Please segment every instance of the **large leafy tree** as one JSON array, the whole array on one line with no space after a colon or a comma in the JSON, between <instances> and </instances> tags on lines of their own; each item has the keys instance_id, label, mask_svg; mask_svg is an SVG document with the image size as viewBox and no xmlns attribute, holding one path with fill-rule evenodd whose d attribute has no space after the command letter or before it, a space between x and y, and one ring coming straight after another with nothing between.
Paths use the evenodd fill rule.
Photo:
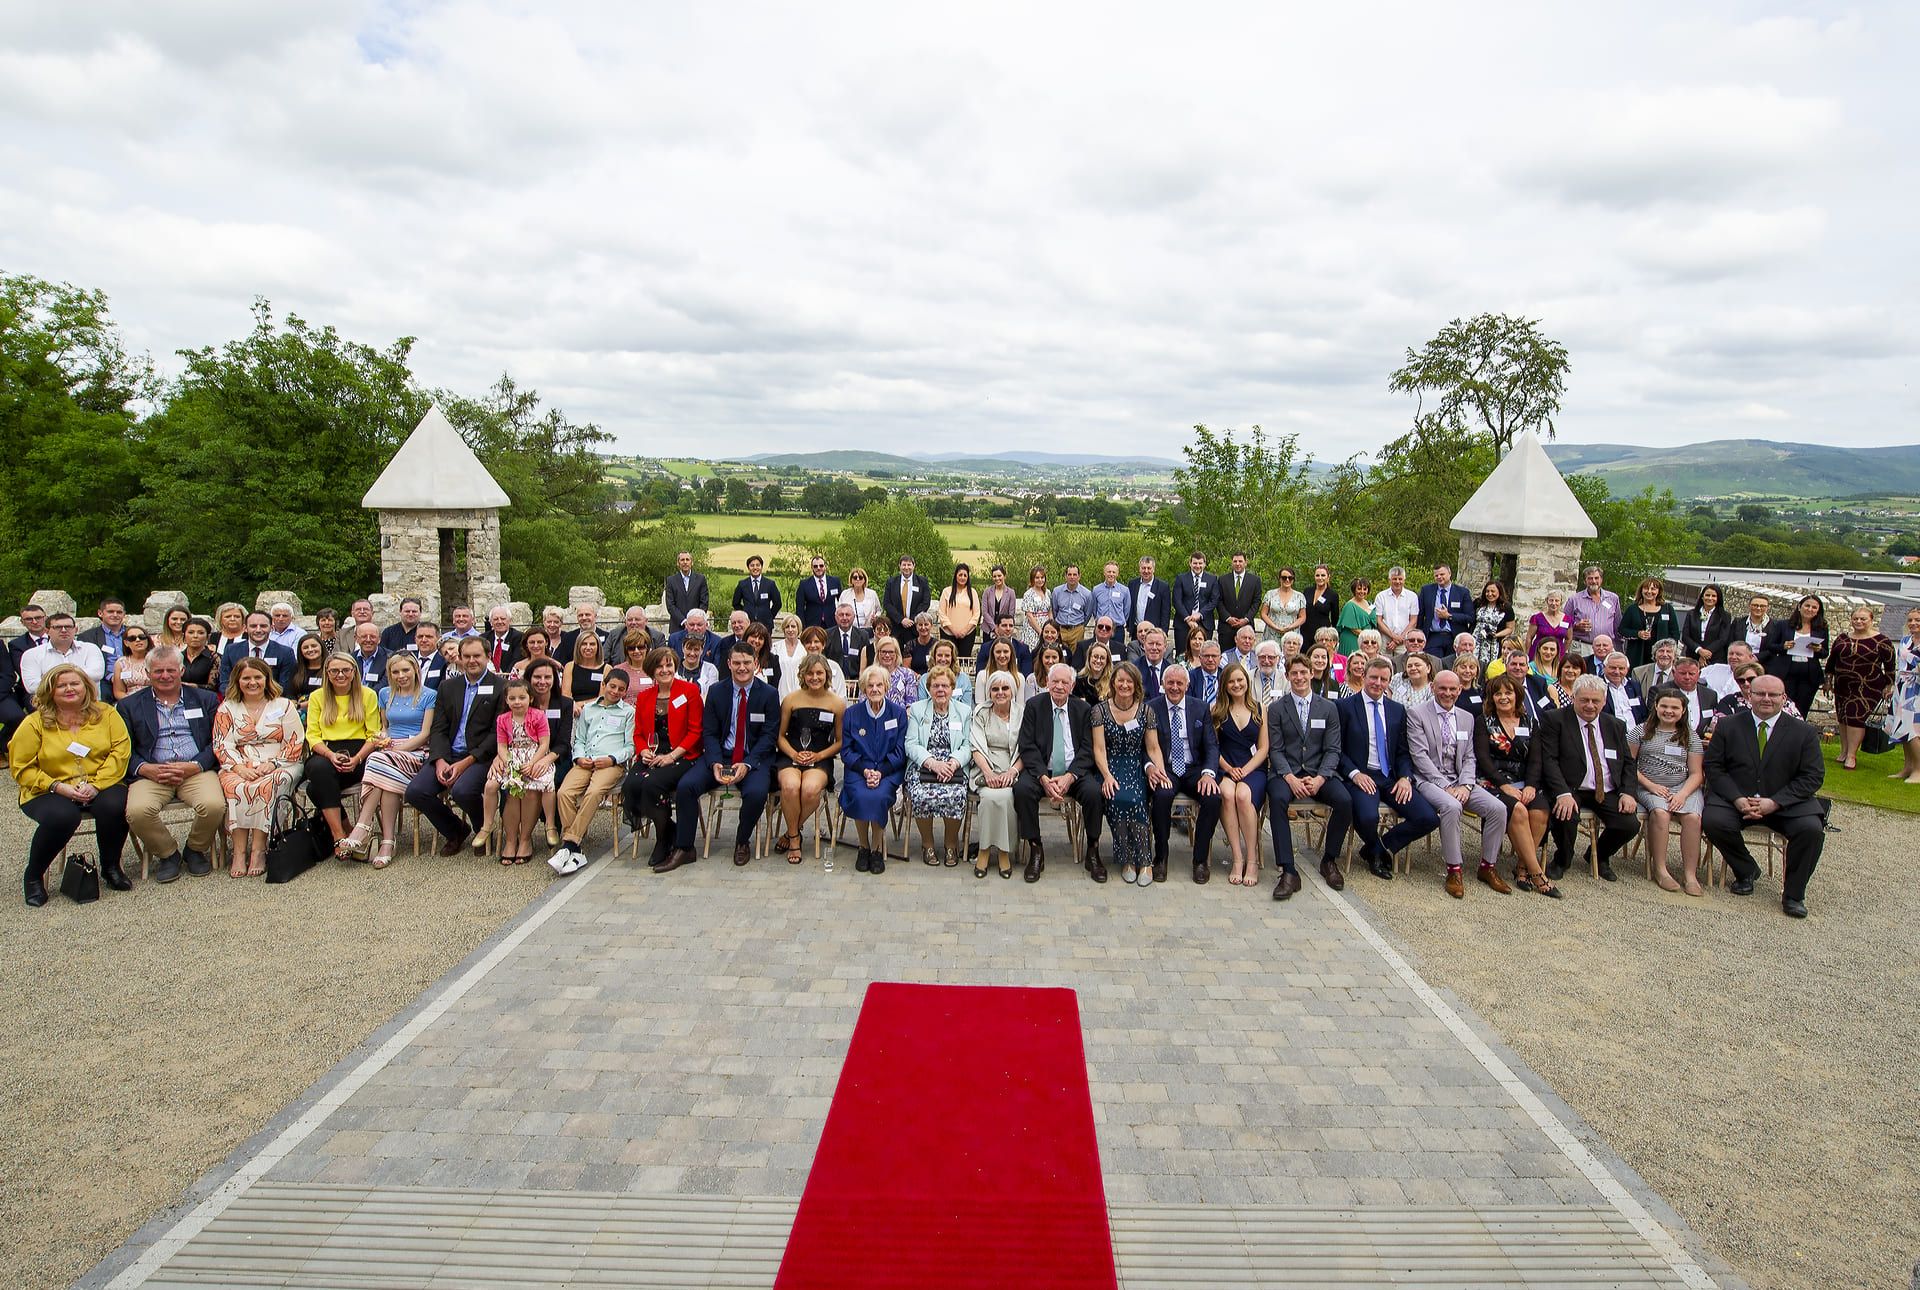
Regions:
<instances>
[{"instance_id":1,"label":"large leafy tree","mask_svg":"<svg viewBox=\"0 0 1920 1290\"><path fill-rule=\"evenodd\" d=\"M1430 394L1437 399L1434 413L1447 428L1483 432L1494 446L1496 459L1504 455L1520 432L1534 427L1551 440L1569 365L1567 348L1543 335L1536 320L1491 313L1451 321L1419 350L1407 349L1405 364L1390 376L1389 389L1414 394L1420 401L1416 422L1426 414L1425 400Z\"/></svg>"},{"instance_id":2,"label":"large leafy tree","mask_svg":"<svg viewBox=\"0 0 1920 1290\"><path fill-rule=\"evenodd\" d=\"M1626 599L1645 575L1663 576L1668 566L1693 557L1696 537L1688 527L1671 492L1650 487L1624 497L1612 494L1604 480L1594 475L1575 474L1567 477L1568 485L1595 526L1598 536L1583 545L1583 563L1599 563L1605 570L1610 585Z\"/></svg>"},{"instance_id":3,"label":"large leafy tree","mask_svg":"<svg viewBox=\"0 0 1920 1290\"><path fill-rule=\"evenodd\" d=\"M1197 549L1219 559L1236 550L1245 551L1256 570L1310 558L1312 543L1306 522L1313 492L1307 476L1310 458L1300 454L1296 435L1271 438L1256 424L1243 440L1233 431L1217 432L1198 424L1183 450L1188 463L1175 471L1176 505L1161 508L1152 535L1171 569L1184 569L1187 552Z\"/></svg>"},{"instance_id":4,"label":"large leafy tree","mask_svg":"<svg viewBox=\"0 0 1920 1290\"><path fill-rule=\"evenodd\" d=\"M950 544L918 502L904 496L868 504L820 545L832 568L841 575L857 565L869 573L870 584L878 591L895 571L901 556L912 556L916 562L916 570L935 586L945 586L952 569L953 559Z\"/></svg>"}]
</instances>

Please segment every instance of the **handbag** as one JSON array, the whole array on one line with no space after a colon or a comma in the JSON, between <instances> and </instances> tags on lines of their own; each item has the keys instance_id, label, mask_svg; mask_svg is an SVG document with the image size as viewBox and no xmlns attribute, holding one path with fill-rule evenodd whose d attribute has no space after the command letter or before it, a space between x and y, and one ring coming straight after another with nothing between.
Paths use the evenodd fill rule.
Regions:
<instances>
[{"instance_id":1,"label":"handbag","mask_svg":"<svg viewBox=\"0 0 1920 1290\"><path fill-rule=\"evenodd\" d=\"M61 893L79 905L100 900L100 885L98 869L89 856L80 854L69 854L64 866L60 886Z\"/></svg>"},{"instance_id":2,"label":"handbag","mask_svg":"<svg viewBox=\"0 0 1920 1290\"><path fill-rule=\"evenodd\" d=\"M265 881L270 884L289 882L311 867L330 851L331 833L319 811L303 812L293 797L287 796L276 803L266 863Z\"/></svg>"},{"instance_id":3,"label":"handbag","mask_svg":"<svg viewBox=\"0 0 1920 1290\"><path fill-rule=\"evenodd\" d=\"M1888 728L1894 722L1890 695L1880 701L1865 723L1860 752L1867 755L1878 755L1888 752L1893 745Z\"/></svg>"}]
</instances>

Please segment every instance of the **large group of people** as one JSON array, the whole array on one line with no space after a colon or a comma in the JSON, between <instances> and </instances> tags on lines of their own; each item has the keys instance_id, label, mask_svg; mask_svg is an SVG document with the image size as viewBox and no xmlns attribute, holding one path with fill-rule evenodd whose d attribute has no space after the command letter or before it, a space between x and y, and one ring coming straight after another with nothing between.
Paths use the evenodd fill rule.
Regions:
<instances>
[{"instance_id":1,"label":"large group of people","mask_svg":"<svg viewBox=\"0 0 1920 1290\"><path fill-rule=\"evenodd\" d=\"M1186 814L1194 882L1210 881L1214 834L1225 833L1229 885L1259 885L1265 851L1277 869L1273 900L1300 891L1290 810L1317 816L1320 877L1337 891L1349 832L1369 873L1391 881L1412 843L1437 832L1447 894L1464 899L1465 818L1479 821L1478 883L1557 897L1590 815L1591 866L1609 882L1622 847L1644 837L1661 887L1700 896L1703 844L1725 856L1734 894L1750 894L1757 871L1743 831L1759 825L1785 837L1784 912L1800 917L1825 833L1819 736L1803 719L1823 687L1831 693L1848 770L1870 725L1905 739L1903 779L1920 780L1920 608L1896 643L1860 608L1837 634L1812 593L1777 618L1763 595L1731 611L1714 585L1680 608L1650 576L1624 605L1596 567L1525 619L1499 581L1462 587L1443 564L1417 589L1400 567L1339 589L1328 566L1278 569L1270 589L1237 551L1220 573L1197 551L1170 584L1147 557L1125 583L1111 561L1089 582L1078 567L1027 569L1023 592L995 565L979 583L965 563L938 589L904 556L878 589L860 567L839 578L818 555L787 594L754 557L732 590L721 634L705 577L682 552L665 588L666 634L636 605L605 629L591 604L518 630L504 609L453 608L443 629L411 598L383 630L364 599L298 626L290 606L221 606L210 619L171 609L151 633L110 598L85 634L68 614L25 606L22 635L0 653L0 713L23 809L36 823L24 881L29 906L46 902L46 872L86 817L94 821L103 882L127 889L121 851L131 830L162 881L210 873L222 828L233 878L262 875L280 804L302 787L344 857L390 866L403 802L434 829L445 856L495 841L500 864L527 863L542 829L557 873L578 871L593 814L609 800L655 840L649 867L664 875L691 863L710 794L737 799L732 862L745 865L771 799L780 855L800 864L803 829L830 800L857 834L857 873L885 873L888 831L911 819L923 863L1039 882L1046 870L1041 811L1067 816L1091 880L1108 881L1103 831L1123 884L1166 882L1174 818ZM176 799L192 814L183 844L160 820Z\"/></svg>"}]
</instances>

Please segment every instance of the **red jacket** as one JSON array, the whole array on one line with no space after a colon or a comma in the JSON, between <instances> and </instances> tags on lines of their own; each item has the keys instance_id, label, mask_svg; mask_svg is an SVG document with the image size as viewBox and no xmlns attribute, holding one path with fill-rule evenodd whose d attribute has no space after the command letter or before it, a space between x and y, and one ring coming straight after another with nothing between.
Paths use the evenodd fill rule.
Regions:
<instances>
[{"instance_id":1,"label":"red jacket","mask_svg":"<svg viewBox=\"0 0 1920 1290\"><path fill-rule=\"evenodd\" d=\"M694 683L676 677L671 685L668 730L670 743L683 751L683 759L692 759L700 753L702 741L703 698L699 689ZM656 695L654 684L649 680L632 694L635 709L634 736L636 753L652 745L654 736Z\"/></svg>"}]
</instances>

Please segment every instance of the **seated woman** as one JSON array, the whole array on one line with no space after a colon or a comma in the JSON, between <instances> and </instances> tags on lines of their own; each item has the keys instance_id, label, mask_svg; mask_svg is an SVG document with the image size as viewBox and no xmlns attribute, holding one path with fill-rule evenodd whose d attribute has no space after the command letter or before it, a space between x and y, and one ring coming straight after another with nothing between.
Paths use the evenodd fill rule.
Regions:
<instances>
[{"instance_id":1,"label":"seated woman","mask_svg":"<svg viewBox=\"0 0 1920 1290\"><path fill-rule=\"evenodd\" d=\"M652 648L650 636L645 632L629 632L622 639L623 656L621 664L631 680L626 693L626 701L631 705L639 703L638 690L653 685L651 674L645 666L645 660Z\"/></svg>"},{"instance_id":2,"label":"seated woman","mask_svg":"<svg viewBox=\"0 0 1920 1290\"><path fill-rule=\"evenodd\" d=\"M870 629L871 634L867 644L861 650L859 664L860 674L864 674L865 669L878 664L878 651L881 641L893 639L891 623L882 615L874 620Z\"/></svg>"},{"instance_id":3,"label":"seated woman","mask_svg":"<svg viewBox=\"0 0 1920 1290\"><path fill-rule=\"evenodd\" d=\"M573 715L577 716L582 708L597 699L608 667L607 660L603 657L601 640L596 632L582 630L575 641L572 660L566 664L563 674L561 696L570 703Z\"/></svg>"},{"instance_id":4,"label":"seated woman","mask_svg":"<svg viewBox=\"0 0 1920 1290\"><path fill-rule=\"evenodd\" d=\"M1122 884L1152 885L1153 841L1150 814L1152 799L1145 768L1159 755L1154 710L1144 698L1143 677L1131 663L1116 664L1107 697L1091 713L1092 752L1095 766L1101 776L1105 819L1111 830L1114 859L1119 866ZM1011 877L1008 861L1002 860L1002 877Z\"/></svg>"},{"instance_id":5,"label":"seated woman","mask_svg":"<svg viewBox=\"0 0 1920 1290\"><path fill-rule=\"evenodd\" d=\"M1283 676L1295 657L1299 656L1303 650L1305 642L1303 636L1298 631L1288 631L1279 637L1282 650L1282 656L1280 666Z\"/></svg>"},{"instance_id":6,"label":"seated woman","mask_svg":"<svg viewBox=\"0 0 1920 1290\"><path fill-rule=\"evenodd\" d=\"M1348 654L1344 687L1345 694L1358 693L1368 665L1381 652L1381 638L1376 628L1364 628L1357 633L1355 648Z\"/></svg>"},{"instance_id":7,"label":"seated woman","mask_svg":"<svg viewBox=\"0 0 1920 1290\"><path fill-rule=\"evenodd\" d=\"M1461 692L1456 704L1477 718L1483 710L1484 694L1478 657L1473 653L1462 653L1451 667L1460 683Z\"/></svg>"},{"instance_id":8,"label":"seated woman","mask_svg":"<svg viewBox=\"0 0 1920 1290\"><path fill-rule=\"evenodd\" d=\"M774 769L784 830L777 845L791 865L801 863L802 827L817 811L823 794L833 786L834 759L841 746L840 720L847 707L842 686L835 684L831 664L822 654L810 652L795 670L796 688L782 699Z\"/></svg>"},{"instance_id":9,"label":"seated woman","mask_svg":"<svg viewBox=\"0 0 1920 1290\"><path fill-rule=\"evenodd\" d=\"M897 641L890 637L882 637L875 644L875 665L888 673L887 698L904 709L918 700L919 676L901 662L901 650Z\"/></svg>"},{"instance_id":10,"label":"seated woman","mask_svg":"<svg viewBox=\"0 0 1920 1290\"><path fill-rule=\"evenodd\" d=\"M554 759L552 769L557 783L563 780L571 765L572 709L562 696L563 664L550 655L530 662L525 674L534 706L542 710L547 719L549 731L549 755ZM557 792L543 794L542 804L547 844L558 847L560 836L557 821Z\"/></svg>"},{"instance_id":11,"label":"seated woman","mask_svg":"<svg viewBox=\"0 0 1920 1290\"><path fill-rule=\"evenodd\" d=\"M86 815L93 818L99 852L99 879L111 889L125 892L132 888L120 865L127 834L125 778L131 755L131 739L124 721L113 706L101 702L90 677L75 664L59 663L43 674L33 696L34 710L17 725L9 745L9 768L19 787L21 809L35 824L23 880L25 905L38 908L46 904L45 875L53 860L64 851Z\"/></svg>"},{"instance_id":12,"label":"seated woman","mask_svg":"<svg viewBox=\"0 0 1920 1290\"><path fill-rule=\"evenodd\" d=\"M955 642L943 639L936 642L929 655L928 673L921 675L915 701L928 697L927 675L936 667L945 667L953 676L954 685L953 698L970 709L973 703L972 678L960 669L958 661L959 656Z\"/></svg>"},{"instance_id":13,"label":"seated woman","mask_svg":"<svg viewBox=\"0 0 1920 1290\"><path fill-rule=\"evenodd\" d=\"M307 633L296 642L294 666L289 671L286 692L291 700L304 708L311 696L319 692L323 687L327 651L317 634Z\"/></svg>"},{"instance_id":14,"label":"seated woman","mask_svg":"<svg viewBox=\"0 0 1920 1290\"><path fill-rule=\"evenodd\" d=\"M859 844L856 872L884 873L885 863L885 835L889 813L905 772L906 709L888 697L891 677L884 665L878 663L861 673L862 700L850 706L843 715L841 760L847 773L841 778L840 801L844 816L855 823ZM889 640L888 644L897 655L897 646Z\"/></svg>"},{"instance_id":15,"label":"seated woman","mask_svg":"<svg viewBox=\"0 0 1920 1290\"><path fill-rule=\"evenodd\" d=\"M1410 653L1406 659L1403 673L1392 678L1391 685L1391 696L1407 708L1430 704L1434 701L1431 689L1431 678L1426 655Z\"/></svg>"},{"instance_id":16,"label":"seated woman","mask_svg":"<svg viewBox=\"0 0 1920 1290\"><path fill-rule=\"evenodd\" d=\"M1233 856L1229 884L1253 887L1259 881L1261 846L1259 811L1266 798L1266 770L1269 746L1266 713L1254 702L1247 670L1236 662L1223 668L1218 693L1209 713L1217 736L1221 820Z\"/></svg>"},{"instance_id":17,"label":"seated woman","mask_svg":"<svg viewBox=\"0 0 1920 1290\"><path fill-rule=\"evenodd\" d=\"M805 629L801 634L802 645L809 655L817 654L826 659L829 675L829 690L842 697L844 703L847 692L845 675L838 662L826 656L827 632L818 626Z\"/></svg>"},{"instance_id":18,"label":"seated woman","mask_svg":"<svg viewBox=\"0 0 1920 1290\"><path fill-rule=\"evenodd\" d=\"M186 645L186 628L192 618L186 605L177 605L169 608L163 616L163 625L156 642L178 649L184 650Z\"/></svg>"},{"instance_id":19,"label":"seated woman","mask_svg":"<svg viewBox=\"0 0 1920 1290\"><path fill-rule=\"evenodd\" d=\"M796 613L785 613L778 618L776 623L782 638L772 646L772 653L777 671L774 683L782 699L798 687L797 668L808 652L802 640L803 624Z\"/></svg>"},{"instance_id":20,"label":"seated woman","mask_svg":"<svg viewBox=\"0 0 1920 1290\"><path fill-rule=\"evenodd\" d=\"M675 789L701 752L704 707L703 690L679 674L672 651L663 647L648 651L638 671L652 682L635 698L634 742L635 752L621 785L622 812L630 829L637 832L642 822L649 822L655 839L648 866L658 869L672 848L676 831L674 817Z\"/></svg>"},{"instance_id":21,"label":"seated woman","mask_svg":"<svg viewBox=\"0 0 1920 1290\"><path fill-rule=\"evenodd\" d=\"M705 642L704 637L688 634L683 640L676 675L696 686L702 694L719 679L717 666L704 658Z\"/></svg>"},{"instance_id":22,"label":"seated woman","mask_svg":"<svg viewBox=\"0 0 1920 1290\"><path fill-rule=\"evenodd\" d=\"M551 657L552 639L543 627L534 627L527 632L523 644L523 657L514 664L511 670L511 675L524 677L529 666L540 658Z\"/></svg>"},{"instance_id":23,"label":"seated woman","mask_svg":"<svg viewBox=\"0 0 1920 1290\"><path fill-rule=\"evenodd\" d=\"M1112 651L1108 646L1097 641L1087 644L1084 664L1078 672L1072 696L1082 699L1091 706L1104 701L1107 697L1112 671Z\"/></svg>"},{"instance_id":24,"label":"seated woman","mask_svg":"<svg viewBox=\"0 0 1920 1290\"><path fill-rule=\"evenodd\" d=\"M373 868L386 868L393 859L399 815L407 786L425 761L428 727L437 691L422 686L419 665L411 654L395 653L388 658L385 685L377 694L387 744L369 755L362 767L360 814L348 839L348 854L358 857L367 855L367 845L377 829L379 842L372 855Z\"/></svg>"},{"instance_id":25,"label":"seated woman","mask_svg":"<svg viewBox=\"0 0 1920 1290\"><path fill-rule=\"evenodd\" d=\"M220 765L219 778L226 801L232 878L263 876L276 799L290 790L306 759L305 737L298 709L281 692L267 661L245 656L233 664L225 697L216 714L213 730L215 756Z\"/></svg>"},{"instance_id":26,"label":"seated woman","mask_svg":"<svg viewBox=\"0 0 1920 1290\"><path fill-rule=\"evenodd\" d=\"M1021 768L1018 750L1020 710L1015 701L1020 683L1013 668L987 670L981 684L987 700L974 708L969 743L973 759L969 782L978 796L974 825L980 853L975 868L976 877L984 878L994 853L998 853L999 872L1004 880L1012 877L1011 857L1016 837L1012 792Z\"/></svg>"},{"instance_id":27,"label":"seated woman","mask_svg":"<svg viewBox=\"0 0 1920 1290\"><path fill-rule=\"evenodd\" d=\"M1344 684L1346 673L1346 657L1338 651L1338 630L1332 627L1323 627L1317 631L1308 647L1309 655L1315 646L1322 646L1326 649L1329 663L1329 672L1335 684Z\"/></svg>"},{"instance_id":28,"label":"seated woman","mask_svg":"<svg viewBox=\"0 0 1920 1290\"><path fill-rule=\"evenodd\" d=\"M1053 666L1064 663L1066 658L1064 647L1056 643L1042 645L1035 653L1029 678L1026 699L1046 690L1046 679Z\"/></svg>"},{"instance_id":29,"label":"seated woman","mask_svg":"<svg viewBox=\"0 0 1920 1290\"><path fill-rule=\"evenodd\" d=\"M219 667L219 656L210 646L214 626L207 620L198 617L189 619L184 634L186 643L182 651L183 671L182 678L183 684L204 689L215 689Z\"/></svg>"},{"instance_id":30,"label":"seated woman","mask_svg":"<svg viewBox=\"0 0 1920 1290\"><path fill-rule=\"evenodd\" d=\"M1017 651L1012 641L996 639L988 644L986 661L976 670L976 677L983 677L996 672L1005 672L1015 678L1015 704L1024 702L1024 683L1020 674Z\"/></svg>"},{"instance_id":31,"label":"seated woman","mask_svg":"<svg viewBox=\"0 0 1920 1290\"><path fill-rule=\"evenodd\" d=\"M233 602L224 602L217 608L214 620L217 626L217 637L210 643L217 654L223 653L226 647L245 638L246 611L240 604Z\"/></svg>"},{"instance_id":32,"label":"seated woman","mask_svg":"<svg viewBox=\"0 0 1920 1290\"><path fill-rule=\"evenodd\" d=\"M524 677L513 677L504 682L503 701L506 709L496 716L496 757L489 771L483 802L483 821L476 840L493 831L496 811L501 811L500 863L504 866L526 864L533 856L532 832L535 821L541 818L543 798L554 791L553 759L550 753L551 730L543 709L533 707L531 690ZM507 795L503 811L498 804L502 791Z\"/></svg>"},{"instance_id":33,"label":"seated woman","mask_svg":"<svg viewBox=\"0 0 1920 1290\"><path fill-rule=\"evenodd\" d=\"M1343 678L1334 674L1327 646L1317 642L1308 654L1311 676L1311 689L1313 694L1337 701L1345 692Z\"/></svg>"},{"instance_id":34,"label":"seated woman","mask_svg":"<svg viewBox=\"0 0 1920 1290\"><path fill-rule=\"evenodd\" d=\"M318 636L329 653L339 650L351 650L353 642L349 639L338 640L339 612L333 608L323 607L315 611L314 617L315 623L314 634Z\"/></svg>"},{"instance_id":35,"label":"seated woman","mask_svg":"<svg viewBox=\"0 0 1920 1290\"><path fill-rule=\"evenodd\" d=\"M1531 696L1536 713L1543 714L1547 711L1571 707L1571 681L1564 685L1560 681L1561 646L1557 640L1549 638L1541 641L1527 668L1525 684Z\"/></svg>"},{"instance_id":36,"label":"seated woman","mask_svg":"<svg viewBox=\"0 0 1920 1290\"><path fill-rule=\"evenodd\" d=\"M1705 895L1697 876L1701 848L1704 796L1704 747L1689 720L1689 709L1684 695L1675 688L1662 686L1654 689L1646 722L1629 729L1627 742L1634 777L1633 794L1647 815L1645 838L1656 883L1665 891L1683 891L1692 897ZM1676 883L1668 869L1668 841L1673 817L1681 818L1682 883Z\"/></svg>"},{"instance_id":37,"label":"seated woman","mask_svg":"<svg viewBox=\"0 0 1920 1290\"><path fill-rule=\"evenodd\" d=\"M326 661L323 688L306 699L306 731L310 753L305 764L308 796L325 819L335 839L334 855L343 859L354 848L341 814L344 789L361 782L365 760L387 743L377 695L363 683L355 661L349 655L335 654Z\"/></svg>"},{"instance_id":38,"label":"seated woman","mask_svg":"<svg viewBox=\"0 0 1920 1290\"><path fill-rule=\"evenodd\" d=\"M123 654L115 663L111 684L112 693L115 700L123 699L147 685L147 659L153 647L152 638L143 627L127 625L123 633Z\"/></svg>"},{"instance_id":39,"label":"seated woman","mask_svg":"<svg viewBox=\"0 0 1920 1290\"><path fill-rule=\"evenodd\" d=\"M911 811L923 843L925 864L953 867L959 862L959 831L967 799L966 769L970 759L971 710L955 698L953 689L954 673L936 665L926 675L928 694L910 708L905 753L912 772L906 780ZM943 847L937 855L932 841L932 819L943 819Z\"/></svg>"},{"instance_id":40,"label":"seated woman","mask_svg":"<svg viewBox=\"0 0 1920 1290\"><path fill-rule=\"evenodd\" d=\"M1497 795L1508 810L1507 833L1516 857L1515 887L1559 899L1562 895L1545 874L1538 858L1539 847L1549 824L1549 813L1534 735L1526 710L1524 690L1519 675L1504 673L1487 681L1483 714L1475 724L1475 764L1483 787Z\"/></svg>"},{"instance_id":41,"label":"seated woman","mask_svg":"<svg viewBox=\"0 0 1920 1290\"><path fill-rule=\"evenodd\" d=\"M773 655L770 630L763 624L756 621L749 624L741 637L754 648L756 656L756 675L769 685L777 685L777 666Z\"/></svg>"}]
</instances>

